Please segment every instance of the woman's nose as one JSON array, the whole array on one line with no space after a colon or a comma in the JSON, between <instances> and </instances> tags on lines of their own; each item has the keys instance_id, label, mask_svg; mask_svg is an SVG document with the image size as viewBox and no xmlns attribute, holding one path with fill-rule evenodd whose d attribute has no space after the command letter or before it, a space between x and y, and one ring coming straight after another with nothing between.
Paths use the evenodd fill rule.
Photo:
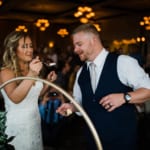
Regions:
<instances>
[{"instance_id":1,"label":"woman's nose","mask_svg":"<svg viewBox=\"0 0 150 150\"><path fill-rule=\"evenodd\" d=\"M29 46L26 46L26 49L29 51L33 51L33 48Z\"/></svg>"}]
</instances>

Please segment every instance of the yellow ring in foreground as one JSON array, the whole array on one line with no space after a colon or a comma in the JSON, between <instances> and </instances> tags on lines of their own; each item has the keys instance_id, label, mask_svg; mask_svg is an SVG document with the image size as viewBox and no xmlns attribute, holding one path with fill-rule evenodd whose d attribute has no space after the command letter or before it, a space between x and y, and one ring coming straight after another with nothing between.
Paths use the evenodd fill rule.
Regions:
<instances>
[{"instance_id":1,"label":"yellow ring in foreground","mask_svg":"<svg viewBox=\"0 0 150 150\"><path fill-rule=\"evenodd\" d=\"M6 85L14 81L21 80L31 80L40 81L54 88L60 92L68 99L69 99L69 101L73 103L78 111L82 114L83 117L91 131L94 139L97 146L98 150L103 150L102 145L100 141L100 139L94 126L92 122L85 111L83 109L68 93L58 86L53 83L43 79L34 77L18 77L11 79L0 85L0 89L1 89Z\"/></svg>"}]
</instances>

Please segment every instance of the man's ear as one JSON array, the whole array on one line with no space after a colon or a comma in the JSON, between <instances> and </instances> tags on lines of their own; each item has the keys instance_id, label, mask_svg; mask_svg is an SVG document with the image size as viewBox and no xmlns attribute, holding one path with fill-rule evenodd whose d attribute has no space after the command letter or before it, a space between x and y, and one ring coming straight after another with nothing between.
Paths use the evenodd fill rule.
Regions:
<instances>
[{"instance_id":1,"label":"man's ear","mask_svg":"<svg viewBox=\"0 0 150 150\"><path fill-rule=\"evenodd\" d=\"M92 45L96 45L95 44L97 40L98 39L94 36L92 36L91 41Z\"/></svg>"}]
</instances>

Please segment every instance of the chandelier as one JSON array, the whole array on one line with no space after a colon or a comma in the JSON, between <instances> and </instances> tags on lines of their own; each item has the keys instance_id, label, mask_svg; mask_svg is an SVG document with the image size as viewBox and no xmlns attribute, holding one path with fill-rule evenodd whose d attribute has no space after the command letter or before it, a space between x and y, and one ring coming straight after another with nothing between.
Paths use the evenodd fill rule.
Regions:
<instances>
[{"instance_id":1,"label":"chandelier","mask_svg":"<svg viewBox=\"0 0 150 150\"><path fill-rule=\"evenodd\" d=\"M45 31L47 27L49 27L50 24L48 20L46 19L38 19L36 23L35 24L40 30L41 31Z\"/></svg>"},{"instance_id":2,"label":"chandelier","mask_svg":"<svg viewBox=\"0 0 150 150\"><path fill-rule=\"evenodd\" d=\"M21 25L20 25L14 30L19 31L27 32L29 30L25 27L27 26Z\"/></svg>"},{"instance_id":3,"label":"chandelier","mask_svg":"<svg viewBox=\"0 0 150 150\"><path fill-rule=\"evenodd\" d=\"M80 6L77 8L77 12L74 13L74 17L79 18L80 22L83 23L88 23L90 19L92 19L95 15L95 14L92 9L91 7L87 6L82 6L84 7Z\"/></svg>"},{"instance_id":4,"label":"chandelier","mask_svg":"<svg viewBox=\"0 0 150 150\"><path fill-rule=\"evenodd\" d=\"M62 37L64 37L68 35L70 33L66 30L68 29L63 28L61 30L60 28L57 32L57 34L61 36Z\"/></svg>"},{"instance_id":5,"label":"chandelier","mask_svg":"<svg viewBox=\"0 0 150 150\"><path fill-rule=\"evenodd\" d=\"M101 28L99 24L94 23L93 25L94 25L98 32L102 31L101 30Z\"/></svg>"},{"instance_id":6,"label":"chandelier","mask_svg":"<svg viewBox=\"0 0 150 150\"><path fill-rule=\"evenodd\" d=\"M142 21L140 21L140 26L144 26L145 28L145 30L150 30L150 16L144 16Z\"/></svg>"}]
</instances>

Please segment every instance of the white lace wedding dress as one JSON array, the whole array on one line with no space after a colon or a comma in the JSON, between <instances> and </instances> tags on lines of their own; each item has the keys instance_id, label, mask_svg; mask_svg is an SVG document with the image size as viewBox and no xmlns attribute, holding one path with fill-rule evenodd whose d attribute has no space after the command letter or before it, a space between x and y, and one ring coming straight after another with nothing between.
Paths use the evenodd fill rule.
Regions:
<instances>
[{"instance_id":1,"label":"white lace wedding dress","mask_svg":"<svg viewBox=\"0 0 150 150\"><path fill-rule=\"evenodd\" d=\"M5 110L7 111L6 132L8 135L9 136L15 136L15 137L11 143L15 148L15 150L43 150L43 147L41 133L41 121L38 106L38 100L40 92L43 86L43 83L36 80L35 85L33 85L28 94L21 103L17 104L13 103L6 94L3 88L1 91L5 102Z\"/></svg>"}]
</instances>

